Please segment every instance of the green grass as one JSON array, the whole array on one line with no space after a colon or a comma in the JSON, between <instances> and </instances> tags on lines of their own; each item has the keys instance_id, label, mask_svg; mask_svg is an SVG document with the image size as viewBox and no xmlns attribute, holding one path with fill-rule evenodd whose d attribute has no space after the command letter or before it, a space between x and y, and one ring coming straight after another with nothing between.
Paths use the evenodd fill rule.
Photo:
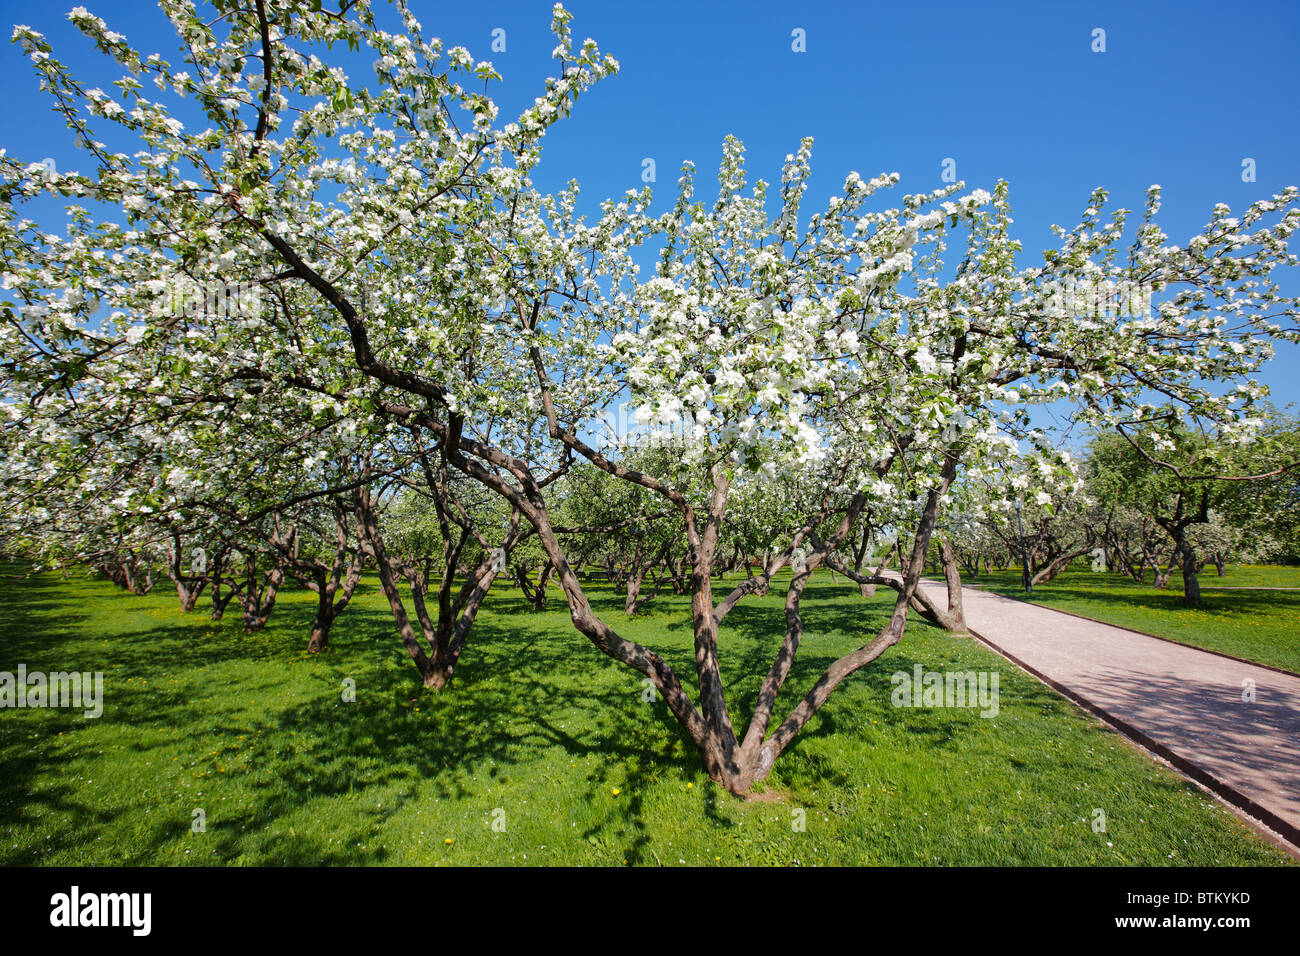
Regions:
<instances>
[{"instance_id":1,"label":"green grass","mask_svg":"<svg viewBox=\"0 0 1300 956\"><path fill-rule=\"evenodd\" d=\"M304 653L312 595L287 591L266 632L246 637L236 618L216 625L201 611L182 617L171 593L132 597L103 582L40 575L27 579L0 568L0 670L99 670L105 673L105 712L98 720L57 708L0 711L0 864L778 864L1278 864L1290 861L1210 799L1091 718L978 645L917 623L899 646L846 682L775 767L764 802L737 800L713 785L661 702L643 703L640 676L612 663L574 633L560 601L544 614L527 611L517 591L495 590L474 631L452 687L437 696L420 690L372 581L338 623L331 651L314 659ZM781 712L827 663L884 622L889 595L863 601L853 589L816 582L804 602L805 640ZM890 673L923 666L1000 671L1000 714L987 720L973 710L892 708ZM736 609L723 629L721 644L733 701L747 707L778 641L782 587ZM596 589L594 602L631 637L651 642L684 672L692 658L688 602L661 597L642 618L623 624L620 596ZM190 832L195 807L206 813L206 833ZM356 680L356 703L340 699L345 678ZM1106 833L1092 831L1095 807L1105 811ZM490 827L497 809L504 811L504 832ZM806 831L792 828L797 810L805 814Z\"/></svg>"},{"instance_id":2,"label":"green grass","mask_svg":"<svg viewBox=\"0 0 1300 956\"><path fill-rule=\"evenodd\" d=\"M1021 588L1019 571L1011 570L964 578L965 583L977 585L1002 594L1229 655L1300 673L1300 591L1232 590L1237 587L1300 587L1300 567L1230 567L1221 579L1213 571L1201 577L1203 608L1195 609L1182 606L1182 578L1176 574L1163 591L1121 575L1071 568L1051 581L1035 587L1032 597L1027 597Z\"/></svg>"},{"instance_id":3,"label":"green grass","mask_svg":"<svg viewBox=\"0 0 1300 956\"><path fill-rule=\"evenodd\" d=\"M1216 588L1263 587L1300 588L1300 566L1260 565L1226 565L1224 577L1219 577L1213 565L1208 565L1205 572L1198 577L1203 590ZM1177 572L1171 580L1177 588L1181 589L1181 576Z\"/></svg>"}]
</instances>

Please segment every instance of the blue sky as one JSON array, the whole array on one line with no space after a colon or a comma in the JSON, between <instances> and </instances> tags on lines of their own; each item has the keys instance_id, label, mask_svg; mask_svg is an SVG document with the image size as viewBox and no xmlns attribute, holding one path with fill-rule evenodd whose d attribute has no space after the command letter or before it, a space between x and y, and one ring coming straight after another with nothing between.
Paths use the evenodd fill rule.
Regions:
<instances>
[{"instance_id":1,"label":"blue sky","mask_svg":"<svg viewBox=\"0 0 1300 956\"><path fill-rule=\"evenodd\" d=\"M804 135L814 136L813 181L805 209L819 207L849 172L899 171L904 192L934 189L948 157L971 188L1007 178L1027 264L1052 242L1048 224L1074 225L1094 186L1109 188L1112 204L1139 210L1148 184L1165 187L1161 222L1175 243L1186 241L1220 200L1237 210L1300 179L1300 3L1257 1L1238 6L1204 3L891 2L809 3L604 2L572 0L574 39L593 37L622 64L619 75L597 86L551 134L536 182L547 189L577 177L590 203L641 185L642 160L653 157L657 166L656 205L669 203L682 160L695 160L702 188L712 177L723 138L731 132L746 141L750 174L779 181L781 162ZM552 70L549 2L411 2L427 31L493 62L506 79L492 90L506 118L530 101ZM16 46L0 48L0 146L23 159L55 158L64 167L78 165L65 130L37 92L35 77ZM104 85L115 77L63 19L72 2L34 3L0 0L0 23L25 22L47 34L66 63L86 55L85 78ZM142 49L176 52L166 23L148 0L80 0ZM1300 403L1300 349L1287 347L1264 374L1278 404ZM491 52L492 30L506 30L506 52ZM1255 160L1257 181L1242 182L1242 161ZM806 53L791 50L794 29L806 31ZM1096 28L1105 30L1106 52L1091 51ZM1300 276L1283 287L1300 290Z\"/></svg>"}]
</instances>

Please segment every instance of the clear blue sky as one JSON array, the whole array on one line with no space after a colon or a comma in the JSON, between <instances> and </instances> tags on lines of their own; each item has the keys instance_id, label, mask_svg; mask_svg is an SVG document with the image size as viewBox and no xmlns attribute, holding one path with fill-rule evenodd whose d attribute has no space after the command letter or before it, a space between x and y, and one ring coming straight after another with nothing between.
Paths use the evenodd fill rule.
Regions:
<instances>
[{"instance_id":1,"label":"clear blue sky","mask_svg":"<svg viewBox=\"0 0 1300 956\"><path fill-rule=\"evenodd\" d=\"M571 0L575 40L591 36L622 63L620 75L599 85L550 136L537 184L547 189L577 177L590 203L640 185L643 158L657 161L656 205L670 202L680 163L692 158L706 184L728 132L745 140L751 174L779 181L781 161L806 134L816 138L808 208L819 207L852 168L865 175L897 170L907 192L936 188L944 158L956 159L958 176L974 188L1009 179L1019 235L1033 259L1051 243L1050 222L1073 226L1094 186L1109 188L1113 204L1139 210L1148 184L1165 186L1161 221L1174 243L1184 242L1220 200L1237 210L1300 179L1300 2L1254 0L1236 5L1189 2L873 2L813 3ZM506 80L493 91L505 118L532 99L551 70L550 2L411 2L427 32L493 61ZM37 92L35 77L16 46L0 48L0 146L23 159L55 158L64 167L78 164L64 129ZM37 3L0 0L0 23L25 22L47 34L66 63L86 55L86 79L103 85L115 78L65 22L68 0ZM144 50L176 53L166 22L148 0L79 0ZM1300 401L1300 349L1287 348L1264 375L1279 405ZM506 52L490 51L493 28L506 30ZM1256 161L1257 182L1242 182L1242 160ZM1094 28L1106 30L1106 53L1092 52ZM793 53L791 32L805 30L807 52ZM1283 287L1293 294L1300 288L1297 276Z\"/></svg>"}]
</instances>

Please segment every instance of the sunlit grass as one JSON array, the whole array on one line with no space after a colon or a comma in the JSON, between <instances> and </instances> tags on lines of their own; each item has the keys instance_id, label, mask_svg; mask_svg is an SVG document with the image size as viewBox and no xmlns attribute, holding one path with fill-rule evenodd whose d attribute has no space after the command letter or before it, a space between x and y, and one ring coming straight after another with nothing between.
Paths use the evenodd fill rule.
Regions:
<instances>
[{"instance_id":1,"label":"sunlit grass","mask_svg":"<svg viewBox=\"0 0 1300 956\"><path fill-rule=\"evenodd\" d=\"M104 671L105 711L97 721L70 710L0 710L0 863L13 864L1036 864L1264 864L1288 861L1210 799L1035 681L970 641L914 624L903 643L848 681L780 761L766 785L770 802L741 802L715 787L661 702L643 703L641 676L609 661L574 632L557 592L547 613L529 612L515 590L493 591L450 688L437 696L421 690L371 581L337 625L332 650L317 658L304 653L314 596L288 590L265 632L245 636L233 609L225 623L207 621L207 607L183 617L164 588L139 599L102 582L42 575L24 580L10 567L0 578L0 669ZM858 644L884 620L889 594L865 601L852 589L818 581L803 604L807 635L780 710L784 713L833 657ZM736 712L746 710L781 635L780 586L768 597L742 605L727 619L720 643ZM988 720L973 710L892 708L890 674L918 663L929 669L999 670L1000 713ZM661 596L633 622L622 618L620 596L597 586L595 604L626 635L652 644L684 673L692 661L687 600ZM342 700L346 678L356 682L356 703ZM196 809L205 813L206 831L192 832ZM1093 830L1098 809L1105 813L1105 833Z\"/></svg>"}]
</instances>

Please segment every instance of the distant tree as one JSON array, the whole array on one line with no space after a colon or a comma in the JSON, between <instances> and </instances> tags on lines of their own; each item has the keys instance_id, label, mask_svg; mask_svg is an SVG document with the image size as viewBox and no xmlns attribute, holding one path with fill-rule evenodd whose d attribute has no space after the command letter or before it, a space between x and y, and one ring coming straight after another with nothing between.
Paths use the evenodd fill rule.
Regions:
<instances>
[{"instance_id":1,"label":"distant tree","mask_svg":"<svg viewBox=\"0 0 1300 956\"><path fill-rule=\"evenodd\" d=\"M1300 467L1291 467L1264 480L1234 483L1219 496L1217 507L1223 524L1244 549L1261 559L1290 564L1300 563ZM1264 472L1272 461L1300 462L1300 416L1279 414L1269 420L1260 430L1258 448L1247 452L1246 469Z\"/></svg>"},{"instance_id":2,"label":"distant tree","mask_svg":"<svg viewBox=\"0 0 1300 956\"><path fill-rule=\"evenodd\" d=\"M1181 569L1185 605L1197 608L1202 605L1199 576L1203 561L1197 547L1226 548L1219 515L1237 514L1242 521L1253 509L1256 523L1269 521L1260 508L1269 485L1286 490L1300 463L1297 448L1285 439L1286 432L1258 432L1265 419L1251 420L1244 430L1229 433L1208 427L1194 428L1174 420L1153 415L1133 427L1100 434L1090 444L1088 484L1092 493L1101 500L1125 505L1163 529L1173 547L1169 568ZM1168 577L1157 572L1158 587ZM1285 523L1287 518L1276 515L1272 519Z\"/></svg>"}]
</instances>

